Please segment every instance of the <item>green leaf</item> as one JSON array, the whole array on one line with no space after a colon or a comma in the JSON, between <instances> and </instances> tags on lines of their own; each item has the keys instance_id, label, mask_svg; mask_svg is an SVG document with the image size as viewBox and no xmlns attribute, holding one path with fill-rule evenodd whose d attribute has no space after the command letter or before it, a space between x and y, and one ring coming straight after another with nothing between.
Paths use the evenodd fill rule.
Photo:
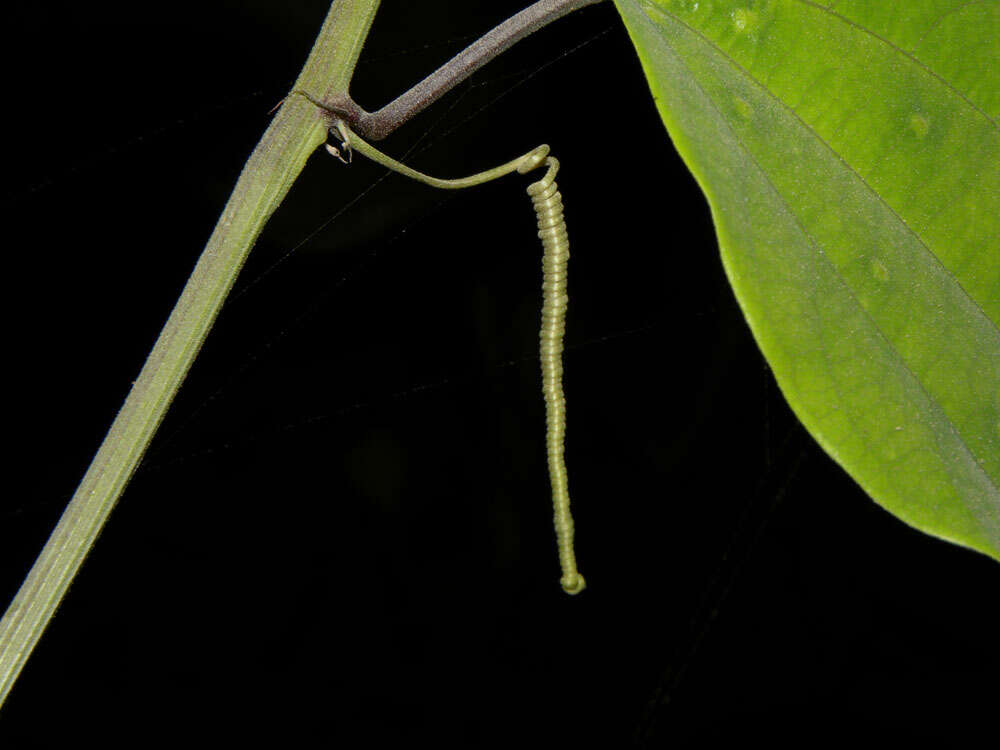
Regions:
<instances>
[{"instance_id":1,"label":"green leaf","mask_svg":"<svg viewBox=\"0 0 1000 750\"><path fill-rule=\"evenodd\" d=\"M1000 1L945 0L897 3L858 0L818 3L807 0L615 0L641 58L656 103L675 145L708 197L727 274L754 335L793 410L825 450L883 507L918 529L1000 559L1000 49Z\"/></svg>"}]
</instances>

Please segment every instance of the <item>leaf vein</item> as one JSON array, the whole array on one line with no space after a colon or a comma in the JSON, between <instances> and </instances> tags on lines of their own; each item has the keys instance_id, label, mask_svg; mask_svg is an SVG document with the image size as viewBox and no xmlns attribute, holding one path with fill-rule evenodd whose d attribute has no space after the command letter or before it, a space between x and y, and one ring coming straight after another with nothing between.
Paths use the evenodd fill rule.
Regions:
<instances>
[{"instance_id":1,"label":"leaf vein","mask_svg":"<svg viewBox=\"0 0 1000 750\"><path fill-rule=\"evenodd\" d=\"M945 265L919 234L860 173L857 169L820 134L792 107L772 91L712 40L674 14L657 6L652 6L657 10L696 36L728 62L733 68L786 111L841 163L900 224L916 241L935 265L952 281L978 313L987 320L995 332L1000 336L1000 324L988 315L977 299L971 295L949 267Z\"/></svg>"},{"instance_id":2,"label":"leaf vein","mask_svg":"<svg viewBox=\"0 0 1000 750\"><path fill-rule=\"evenodd\" d=\"M687 69L691 79L701 92L707 102L716 112L746 156L760 174L768 187L777 198L787 214L799 229L820 258L828 265L869 322L874 332L886 345L931 405L939 411L958 444L969 459L975 471L983 477L992 489L994 496L1000 497L1000 485L985 469L937 398L930 392L868 310L859 300L854 290L838 268L829 258L820 245L804 225L773 182L769 174L757 160L686 63L667 38L663 37L664 43L670 46L678 60ZM742 70L740 66L700 33L672 14L666 13L676 22L707 42L728 60ZM759 87L760 83L747 74Z\"/></svg>"},{"instance_id":3,"label":"leaf vein","mask_svg":"<svg viewBox=\"0 0 1000 750\"><path fill-rule=\"evenodd\" d=\"M812 0L795 0L800 4L817 9L872 37L890 48L900 55L910 60L956 95L968 106L988 121L994 129L1000 131L1000 124L993 118L968 98L965 94L949 81L929 67L918 58L909 52L864 26L836 12L828 7L820 5Z\"/></svg>"},{"instance_id":4,"label":"leaf vein","mask_svg":"<svg viewBox=\"0 0 1000 750\"><path fill-rule=\"evenodd\" d=\"M923 42L926 37L940 26L944 19L950 16L960 12L970 6L983 4L991 2L998 2L998 0L969 0L961 5L950 9L940 14L929 27L925 30L914 44L913 49L914 53Z\"/></svg>"}]
</instances>

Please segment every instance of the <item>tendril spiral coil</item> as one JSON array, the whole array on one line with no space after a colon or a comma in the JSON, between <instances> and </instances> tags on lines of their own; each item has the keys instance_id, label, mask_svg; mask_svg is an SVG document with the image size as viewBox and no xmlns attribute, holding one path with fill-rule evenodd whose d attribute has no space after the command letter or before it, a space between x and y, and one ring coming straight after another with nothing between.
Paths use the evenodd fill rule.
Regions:
<instances>
[{"instance_id":1,"label":"tendril spiral coil","mask_svg":"<svg viewBox=\"0 0 1000 750\"><path fill-rule=\"evenodd\" d=\"M585 580L577 569L573 542L574 524L570 509L568 474L565 461L566 403L563 385L563 367L562 356L566 314L568 304L567 283L569 241L562 200L555 178L559 168L558 160L550 156L545 159L548 170L542 179L529 185L527 189L536 213L539 238L542 242L543 301L541 314L540 355L543 394L546 406L546 445L555 523L562 575L561 584L566 593L575 594L585 589ZM531 169L530 158L517 170L522 173Z\"/></svg>"},{"instance_id":2,"label":"tendril spiral coil","mask_svg":"<svg viewBox=\"0 0 1000 750\"><path fill-rule=\"evenodd\" d=\"M549 146L542 145L522 156L493 169L460 179L440 179L423 174L383 154L347 128L343 122L338 121L333 129L341 138L341 147L327 145L327 150L342 161L349 162L352 151L356 151L391 169L423 183L442 189L457 189L482 184L515 171L524 174L544 165L548 168L546 174L527 188L537 216L538 235L542 242L543 300L541 319L540 352L543 394L546 406L546 444L557 542L562 573L561 586L568 594L578 594L587 584L577 568L574 547L574 523L571 513L565 457L566 403L562 382L563 370L562 356L567 304L567 273L569 254L569 243L561 195L555 180L560 162L549 154Z\"/></svg>"}]
</instances>

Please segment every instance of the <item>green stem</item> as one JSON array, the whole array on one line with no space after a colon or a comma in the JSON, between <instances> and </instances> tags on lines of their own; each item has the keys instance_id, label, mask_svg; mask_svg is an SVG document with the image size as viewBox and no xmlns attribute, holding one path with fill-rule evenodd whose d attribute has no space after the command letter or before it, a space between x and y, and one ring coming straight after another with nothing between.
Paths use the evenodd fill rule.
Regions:
<instances>
[{"instance_id":1,"label":"green stem","mask_svg":"<svg viewBox=\"0 0 1000 750\"><path fill-rule=\"evenodd\" d=\"M339 133L345 153L356 152L375 162L409 178L435 188L444 189L462 189L481 185L517 171L523 174L542 164L549 151L549 146L544 144L523 155L492 169L469 176L455 179L443 179L430 176L413 169L381 152L348 128L343 121L338 120L334 125L334 129ZM325 147L333 156L344 159L340 150L329 144Z\"/></svg>"},{"instance_id":2,"label":"green stem","mask_svg":"<svg viewBox=\"0 0 1000 750\"><path fill-rule=\"evenodd\" d=\"M205 249L140 374L81 483L0 624L0 702L1 706L141 459L205 339L254 242L311 155L325 141L327 124L319 109L309 99L321 100L346 94L359 55L380 0L335 0L294 88L307 96L290 96L274 118L247 163Z\"/></svg>"}]
</instances>

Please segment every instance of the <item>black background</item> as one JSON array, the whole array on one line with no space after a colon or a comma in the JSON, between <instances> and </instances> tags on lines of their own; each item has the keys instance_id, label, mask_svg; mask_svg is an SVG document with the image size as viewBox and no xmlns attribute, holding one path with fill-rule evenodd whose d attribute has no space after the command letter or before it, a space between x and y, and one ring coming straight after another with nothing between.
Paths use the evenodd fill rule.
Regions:
<instances>
[{"instance_id":1,"label":"black background","mask_svg":"<svg viewBox=\"0 0 1000 750\"><path fill-rule=\"evenodd\" d=\"M583 10L524 42L384 143L384 149L437 176L459 176L492 166L545 141L559 158L573 250L567 347L568 451L580 564L591 586L576 599L560 592L547 485L536 354L540 259L523 177L448 195L390 176L329 224L324 223L385 173L361 161L347 169L318 152L266 230L157 439L0 715L0 748L55 747L71 739L134 747L165 738L233 742L274 738L291 746L379 747L398 740L471 747L556 739L598 741L604 746L697 747L713 741L950 738L993 725L1000 573L989 559L913 532L873 504L796 424L750 335L723 275L705 202L668 141L615 10L609 5ZM91 458L204 244L244 162L304 60L328 7L324 1L31 4L10 10L5 66L6 352L9 451L0 517L0 589L9 602ZM352 88L359 103L375 109L526 2L386 1L375 23Z\"/></svg>"}]
</instances>

